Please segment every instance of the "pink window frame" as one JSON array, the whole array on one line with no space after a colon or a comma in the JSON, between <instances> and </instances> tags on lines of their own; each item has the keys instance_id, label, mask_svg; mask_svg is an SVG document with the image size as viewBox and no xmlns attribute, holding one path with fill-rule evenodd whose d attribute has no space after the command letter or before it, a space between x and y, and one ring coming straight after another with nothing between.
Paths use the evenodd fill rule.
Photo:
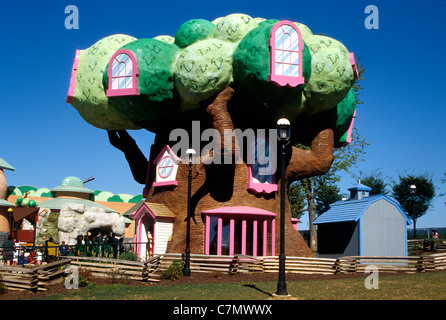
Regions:
<instances>
[{"instance_id":1,"label":"pink window frame","mask_svg":"<svg viewBox=\"0 0 446 320\"><path fill-rule=\"evenodd\" d=\"M263 193L267 194L278 191L278 187L276 183L275 182L275 174L272 174L272 182L270 183L264 183L254 182L253 179L253 175L252 164L248 164L248 176L247 189L258 193ZM248 146L248 153L251 154L252 146L256 144L251 141L249 145ZM269 139L265 136L256 136L258 137L254 137L254 142L258 140L257 139L262 137L269 142ZM272 157L272 161L276 161L274 153L270 156Z\"/></svg>"},{"instance_id":2,"label":"pink window frame","mask_svg":"<svg viewBox=\"0 0 446 320\"><path fill-rule=\"evenodd\" d=\"M174 163L174 166L177 166L181 160L181 159L176 156L167 144L166 144L158 155L153 162L155 166L155 170L159 171L158 170L158 166L163 158L165 158L161 156L167 151L170 157ZM154 181L152 185L154 187L175 186L179 185L177 181L175 176L173 180L165 181L158 182ZM155 179L156 181L156 173L155 175Z\"/></svg>"},{"instance_id":3,"label":"pink window frame","mask_svg":"<svg viewBox=\"0 0 446 320\"><path fill-rule=\"evenodd\" d=\"M275 24L272 28L270 34L270 38L269 43L271 59L270 62L270 70L269 81L279 86L286 86L295 87L304 83L305 80L302 74L302 62L303 42L300 30L298 28L293 22L287 20L283 20ZM298 76L290 76L280 75L276 74L276 68L275 64L276 60L276 45L275 41L276 33L282 26L288 26L292 28L297 33L298 41ZM285 51L291 51L290 49Z\"/></svg>"},{"instance_id":4,"label":"pink window frame","mask_svg":"<svg viewBox=\"0 0 446 320\"><path fill-rule=\"evenodd\" d=\"M117 96L136 95L140 95L138 84L139 69L136 56L132 51L125 49L121 49L114 53L110 61L108 69L108 88L106 94L109 97ZM113 63L116 58L119 54L124 54L128 55L132 63L132 69L133 67L131 78L132 76L132 88L112 89L112 82L114 77L112 76L113 70ZM130 76L125 75L124 79Z\"/></svg>"},{"instance_id":5,"label":"pink window frame","mask_svg":"<svg viewBox=\"0 0 446 320\"><path fill-rule=\"evenodd\" d=\"M234 255L235 220L242 220L242 241L241 254L246 256L247 225L247 221L253 221L253 231L253 256L266 256L268 251L268 238L267 234L268 230L268 222L271 227L271 252L273 256L275 253L275 228L276 214L267 210L251 207L235 206L233 207L225 207L203 211L202 213L205 217L205 223L204 244L205 242L204 254L210 255L210 241L211 217L217 217L217 255L222 255L222 228L223 218L230 219L229 255ZM262 253L258 252L257 243L257 232L258 228L263 228L263 238Z\"/></svg>"},{"instance_id":6,"label":"pink window frame","mask_svg":"<svg viewBox=\"0 0 446 320\"><path fill-rule=\"evenodd\" d=\"M354 77L355 79L359 79L359 73L356 61L353 52L349 53L350 61L353 71Z\"/></svg>"},{"instance_id":7,"label":"pink window frame","mask_svg":"<svg viewBox=\"0 0 446 320\"><path fill-rule=\"evenodd\" d=\"M352 139L352 134L354 123L354 121L356 117L356 111L358 110L355 110L352 118L350 124L349 128L347 132L347 137L345 143L340 147L345 147L349 144L351 143Z\"/></svg>"},{"instance_id":8,"label":"pink window frame","mask_svg":"<svg viewBox=\"0 0 446 320\"><path fill-rule=\"evenodd\" d=\"M78 66L80 54L80 50L76 50L75 54L74 63L73 61L72 71L71 75L69 88L66 101L67 103L71 103L74 96L75 91L76 77Z\"/></svg>"},{"instance_id":9,"label":"pink window frame","mask_svg":"<svg viewBox=\"0 0 446 320\"><path fill-rule=\"evenodd\" d=\"M159 174L161 178L166 179L173 173L175 164L170 155L165 155L160 161L160 162L157 167L158 173ZM170 166L165 166L162 168L170 167L172 168L168 174L164 176L160 173L160 169L161 163L162 163L165 158L166 160L166 158L170 159L172 161L172 165Z\"/></svg>"}]
</instances>

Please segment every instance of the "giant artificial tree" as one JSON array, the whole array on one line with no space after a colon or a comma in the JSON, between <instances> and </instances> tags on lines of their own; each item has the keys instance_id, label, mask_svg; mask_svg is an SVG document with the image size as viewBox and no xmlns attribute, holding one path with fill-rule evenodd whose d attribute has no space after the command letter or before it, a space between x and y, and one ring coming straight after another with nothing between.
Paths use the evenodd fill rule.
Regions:
<instances>
[{"instance_id":1,"label":"giant artificial tree","mask_svg":"<svg viewBox=\"0 0 446 320\"><path fill-rule=\"evenodd\" d=\"M215 129L213 149L206 150L207 141L192 141L199 155L193 167L192 203L194 220L191 232L191 253L202 253L204 227L201 212L218 207L237 206L255 207L279 213L279 190L260 192L247 188L250 172L247 142L234 133L236 128L243 132L249 130L274 129L278 118L285 115L291 123L291 142L289 146L285 178L287 188L292 181L327 173L333 160L333 150L349 142L349 134L356 107L353 85L357 71L353 56L341 42L327 36L315 35L303 24L271 19L253 18L244 14L233 14L210 21L202 19L189 20L179 27L174 37L162 35L154 38L138 39L125 35L113 35L102 39L87 49L77 51L71 81L68 100L88 123L108 131L110 143L124 152L136 181L145 185L147 201L164 204L176 213L173 236L167 251L180 252L184 251L187 186L187 166L182 162L178 168L178 187L162 189L152 187L155 177L153 165L147 173L148 166L167 143L171 148L177 141L169 141L169 135L176 129L183 129L192 136L198 122L201 133L210 128ZM286 234L288 255L312 255L301 237L294 229L290 221L290 207L287 202ZM145 129L156 134L149 161L128 133L128 129ZM295 147L297 143L309 146L307 151ZM281 45L273 41L276 35L282 36ZM290 40L288 51L280 51L279 45L286 46ZM282 82L284 77L276 77L280 73L288 76L289 82ZM286 64L285 56L291 56L292 63ZM274 182L279 186L280 175L276 175ZM228 160L221 165L217 159ZM286 65L290 70L279 69ZM184 159L186 154L177 154Z\"/></svg>"}]
</instances>

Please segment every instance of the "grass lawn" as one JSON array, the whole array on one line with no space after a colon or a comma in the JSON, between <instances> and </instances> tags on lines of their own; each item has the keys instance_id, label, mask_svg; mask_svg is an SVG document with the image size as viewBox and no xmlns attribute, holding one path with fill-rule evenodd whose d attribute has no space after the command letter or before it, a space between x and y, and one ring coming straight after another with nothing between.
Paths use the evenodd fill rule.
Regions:
<instances>
[{"instance_id":1,"label":"grass lawn","mask_svg":"<svg viewBox=\"0 0 446 320\"><path fill-rule=\"evenodd\" d=\"M321 280L287 281L287 290L292 297L299 300L429 300L446 300L446 272L435 272L431 273L421 273L393 276L379 276L378 289L366 289L365 284L366 275L362 278L353 278L334 280ZM277 282L247 282L200 284L193 285L187 284L176 285L174 280L171 285L164 285L130 286L121 284L107 285L94 285L76 290L72 289L62 294L52 295L38 298L49 300L183 300L269 300L276 291Z\"/></svg>"}]
</instances>

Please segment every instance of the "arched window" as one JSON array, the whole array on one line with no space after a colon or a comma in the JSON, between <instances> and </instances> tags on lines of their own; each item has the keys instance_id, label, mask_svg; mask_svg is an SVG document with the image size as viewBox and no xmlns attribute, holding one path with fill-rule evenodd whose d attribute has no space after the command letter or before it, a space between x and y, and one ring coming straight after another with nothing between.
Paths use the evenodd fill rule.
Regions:
<instances>
[{"instance_id":1,"label":"arched window","mask_svg":"<svg viewBox=\"0 0 446 320\"><path fill-rule=\"evenodd\" d=\"M270 46L271 59L269 81L274 83L278 86L286 86L295 87L304 83L304 79L302 75L302 57L303 43L300 31L293 22L284 20L275 24L271 30L269 46Z\"/></svg>"},{"instance_id":2,"label":"arched window","mask_svg":"<svg viewBox=\"0 0 446 320\"><path fill-rule=\"evenodd\" d=\"M107 93L107 96L139 95L138 80L138 66L136 57L133 52L125 49L120 49L112 57L109 64L108 75L109 81Z\"/></svg>"},{"instance_id":3,"label":"arched window","mask_svg":"<svg viewBox=\"0 0 446 320\"><path fill-rule=\"evenodd\" d=\"M274 175L276 167L275 151L266 136L258 135L251 143L248 148L249 156L252 163L248 163L248 169L249 173L247 189L259 193L270 193L278 190Z\"/></svg>"}]
</instances>

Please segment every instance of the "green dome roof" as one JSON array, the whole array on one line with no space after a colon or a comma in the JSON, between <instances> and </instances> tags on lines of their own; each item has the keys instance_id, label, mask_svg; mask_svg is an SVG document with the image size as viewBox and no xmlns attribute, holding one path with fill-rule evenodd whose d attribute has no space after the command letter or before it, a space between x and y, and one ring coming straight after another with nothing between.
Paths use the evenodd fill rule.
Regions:
<instances>
[{"instance_id":1,"label":"green dome roof","mask_svg":"<svg viewBox=\"0 0 446 320\"><path fill-rule=\"evenodd\" d=\"M67 177L63 180L61 185L50 190L53 192L62 191L71 192L84 193L93 194L95 193L91 190L85 187L83 182L80 178L72 176L68 176L70 177Z\"/></svg>"}]
</instances>

